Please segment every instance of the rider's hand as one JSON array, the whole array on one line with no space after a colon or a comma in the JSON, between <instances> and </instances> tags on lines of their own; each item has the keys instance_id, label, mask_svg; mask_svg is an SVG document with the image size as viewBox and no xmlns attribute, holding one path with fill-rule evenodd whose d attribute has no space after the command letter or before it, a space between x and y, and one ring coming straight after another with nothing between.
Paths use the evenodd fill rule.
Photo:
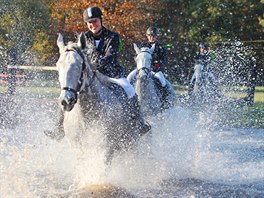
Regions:
<instances>
[{"instance_id":1,"label":"rider's hand","mask_svg":"<svg viewBox=\"0 0 264 198\"><path fill-rule=\"evenodd\" d=\"M94 57L90 59L90 63L92 68L94 69L98 69L97 68L99 64L98 63L98 59Z\"/></svg>"},{"instance_id":2,"label":"rider's hand","mask_svg":"<svg viewBox=\"0 0 264 198\"><path fill-rule=\"evenodd\" d=\"M103 66L106 65L106 61L105 58L99 58L98 61L99 66Z\"/></svg>"},{"instance_id":3,"label":"rider's hand","mask_svg":"<svg viewBox=\"0 0 264 198\"><path fill-rule=\"evenodd\" d=\"M154 66L155 69L159 69L161 66L161 64L159 63L155 63Z\"/></svg>"}]
</instances>

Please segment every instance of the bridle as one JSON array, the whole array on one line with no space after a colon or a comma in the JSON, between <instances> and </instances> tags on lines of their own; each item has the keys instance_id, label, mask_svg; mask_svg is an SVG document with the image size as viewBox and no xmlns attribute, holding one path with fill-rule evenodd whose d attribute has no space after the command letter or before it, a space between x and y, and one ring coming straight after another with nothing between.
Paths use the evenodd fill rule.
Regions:
<instances>
[{"instance_id":1,"label":"bridle","mask_svg":"<svg viewBox=\"0 0 264 198\"><path fill-rule=\"evenodd\" d=\"M73 46L71 47L66 49L65 52L67 52L71 51L76 52L80 55L83 60L81 75L78 81L78 86L76 90L72 88L68 87L62 87L61 90L65 90L74 93L75 97L74 103L78 102L77 101L77 95L81 93L84 90L85 86L85 82L87 79L87 70L86 60L83 53L78 47L73 47ZM93 71L93 75L89 83L87 83L86 87L90 87L92 84L94 80L96 75L96 71Z\"/></svg>"},{"instance_id":2,"label":"bridle","mask_svg":"<svg viewBox=\"0 0 264 198\"><path fill-rule=\"evenodd\" d=\"M146 67L141 67L143 68L138 69L136 73L137 76L139 72L139 71L143 70L146 74L149 74L151 71L152 70ZM137 54L137 56L142 53L147 53L151 55L152 58L152 55L149 51L145 50L143 51L141 51L141 52Z\"/></svg>"}]
</instances>

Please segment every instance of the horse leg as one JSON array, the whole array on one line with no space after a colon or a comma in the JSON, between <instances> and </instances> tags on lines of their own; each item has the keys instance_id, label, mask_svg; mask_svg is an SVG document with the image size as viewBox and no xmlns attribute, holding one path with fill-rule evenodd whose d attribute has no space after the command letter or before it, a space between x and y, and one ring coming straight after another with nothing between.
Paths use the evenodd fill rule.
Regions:
<instances>
[{"instance_id":1,"label":"horse leg","mask_svg":"<svg viewBox=\"0 0 264 198\"><path fill-rule=\"evenodd\" d=\"M140 132L139 133L140 136L145 134L150 131L151 127L148 123L146 123L143 117L143 113L142 112L139 104L137 95L135 95L135 96L129 99L128 102L128 113L130 117L130 118L134 123L135 121L136 126L138 126Z\"/></svg>"},{"instance_id":2,"label":"horse leg","mask_svg":"<svg viewBox=\"0 0 264 198\"><path fill-rule=\"evenodd\" d=\"M108 128L108 129L110 132L106 134L106 146L105 161L105 165L110 166L115 155L122 150L122 145L119 144L120 139L119 138L121 137L118 137L114 134L111 132L117 129L112 128Z\"/></svg>"},{"instance_id":3,"label":"horse leg","mask_svg":"<svg viewBox=\"0 0 264 198\"><path fill-rule=\"evenodd\" d=\"M105 157L105 164L108 166L110 166L114 156L115 150L115 149L111 147L108 149L107 150Z\"/></svg>"},{"instance_id":4,"label":"horse leg","mask_svg":"<svg viewBox=\"0 0 264 198\"><path fill-rule=\"evenodd\" d=\"M52 139L54 139L58 141L60 141L65 135L65 134L63 126L64 118L64 113L60 107L58 107L57 114L58 114L55 126L55 129L53 130L44 130L44 134Z\"/></svg>"}]
</instances>

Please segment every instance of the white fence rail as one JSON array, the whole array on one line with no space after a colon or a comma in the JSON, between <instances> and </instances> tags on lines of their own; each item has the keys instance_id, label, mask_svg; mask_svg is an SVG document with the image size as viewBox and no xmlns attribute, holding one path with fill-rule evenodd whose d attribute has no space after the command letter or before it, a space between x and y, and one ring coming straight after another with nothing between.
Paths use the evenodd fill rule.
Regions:
<instances>
[{"instance_id":1,"label":"white fence rail","mask_svg":"<svg viewBox=\"0 0 264 198\"><path fill-rule=\"evenodd\" d=\"M56 66L33 66L17 65L8 65L7 68L10 69L17 69L32 70L46 70L53 71L51 70L57 71L57 70Z\"/></svg>"},{"instance_id":2,"label":"white fence rail","mask_svg":"<svg viewBox=\"0 0 264 198\"><path fill-rule=\"evenodd\" d=\"M57 70L56 66L36 66L18 65L7 65L8 73L6 77L8 83L8 88L7 92L10 94L14 94L16 91L16 87L18 83L17 82L21 75L17 74L18 72L16 71L20 70L24 70L39 71L57 71Z\"/></svg>"}]
</instances>

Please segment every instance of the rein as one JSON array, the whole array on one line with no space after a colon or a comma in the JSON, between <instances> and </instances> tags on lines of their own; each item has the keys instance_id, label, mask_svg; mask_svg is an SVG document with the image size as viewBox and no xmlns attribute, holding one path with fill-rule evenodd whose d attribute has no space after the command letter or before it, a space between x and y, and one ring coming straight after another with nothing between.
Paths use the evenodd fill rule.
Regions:
<instances>
[{"instance_id":1,"label":"rein","mask_svg":"<svg viewBox=\"0 0 264 198\"><path fill-rule=\"evenodd\" d=\"M147 53L151 55L152 57L152 55L149 51L145 50L143 51L142 51L138 54L143 53Z\"/></svg>"}]
</instances>

